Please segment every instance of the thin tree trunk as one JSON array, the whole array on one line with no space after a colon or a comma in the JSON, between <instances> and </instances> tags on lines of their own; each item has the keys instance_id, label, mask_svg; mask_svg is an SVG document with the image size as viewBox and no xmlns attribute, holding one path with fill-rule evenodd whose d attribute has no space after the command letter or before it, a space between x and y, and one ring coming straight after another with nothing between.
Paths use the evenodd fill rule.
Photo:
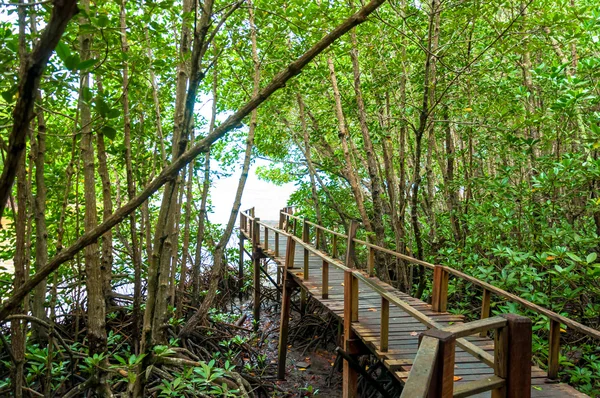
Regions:
<instances>
[{"instance_id":1,"label":"thin tree trunk","mask_svg":"<svg viewBox=\"0 0 600 398\"><path fill-rule=\"evenodd\" d=\"M111 185L107 162L107 158L104 135L101 131L97 131L97 143L98 171L101 181L102 189L103 213L103 220L106 220L113 212L113 206L111 194ZM108 231L102 236L101 247L101 268L103 275L103 289L106 300L109 300L109 294L112 290L111 283L112 275L113 253L113 240L112 231Z\"/></svg>"},{"instance_id":2,"label":"thin tree trunk","mask_svg":"<svg viewBox=\"0 0 600 398\"><path fill-rule=\"evenodd\" d=\"M90 356L95 354L105 355L107 350L106 319L106 307L104 293L104 286L105 274L102 269L98 254L98 243L92 243L85 248L84 255L85 259L86 287L88 309L87 336ZM80 145L82 156L84 172L84 199L85 203L84 226L84 231L88 233L96 228L98 221L97 217L95 171L93 141L91 126L91 113L89 105L83 100L82 93L90 87L90 77L88 72L82 72L81 77L79 104L81 119L81 141ZM102 365L96 368L96 377L98 382L96 390L101 397L112 396L107 380L108 361L104 360ZM82 34L80 38L80 57L83 62L90 58L90 49L91 39L90 35ZM81 0L81 7L89 12L89 0Z\"/></svg>"},{"instance_id":3,"label":"thin tree trunk","mask_svg":"<svg viewBox=\"0 0 600 398\"><path fill-rule=\"evenodd\" d=\"M352 46L350 53L353 68L354 88L357 104L357 109L366 157L367 166L370 182L371 195L373 206L373 215L372 226L375 237L375 242L378 246L385 247L385 231L384 224L382 195L383 195L382 185L379 173L377 160L367 123L367 116L364 103L361 85L361 74L359 62L358 48L356 37L356 28L351 32ZM386 256L381 251L375 251L377 275L385 281L390 281L389 271L387 268Z\"/></svg>"},{"instance_id":4,"label":"thin tree trunk","mask_svg":"<svg viewBox=\"0 0 600 398\"><path fill-rule=\"evenodd\" d=\"M193 183L195 160L189 164L186 191L185 218L184 223L184 228L182 248L182 256L181 263L180 278L178 286L178 294L176 306L177 310L176 314L176 318L180 317L183 311L183 304L188 271L187 270L187 265L189 253L190 237L190 229L193 195ZM194 134L192 130L191 137L192 143L194 139Z\"/></svg>"},{"instance_id":5,"label":"thin tree trunk","mask_svg":"<svg viewBox=\"0 0 600 398\"><path fill-rule=\"evenodd\" d=\"M160 344L166 341L164 326L167 315L170 271L172 254L171 248L173 233L174 214L177 199L178 187L177 179L166 182L165 186L158 219L155 228L153 251L148 278L148 293L144 318L141 351L145 352L151 344ZM191 33L189 24L183 22L179 54L181 61L178 68L176 91L175 118L175 123L172 143L172 161L178 158L185 148L186 144L184 134L188 132L191 125L191 118L184 122L186 112L184 108L188 101L195 102L195 86L193 97L186 100L186 88L188 84L187 66L189 57L189 46ZM190 13L196 4L190 0L185 0L183 4L184 14ZM198 59L194 58L191 63L198 63ZM212 3L211 1L209 13L212 14ZM202 16L206 19L204 10ZM138 394L143 393L139 389ZM190 85L195 84L190 81Z\"/></svg>"},{"instance_id":6,"label":"thin tree trunk","mask_svg":"<svg viewBox=\"0 0 600 398\"><path fill-rule=\"evenodd\" d=\"M439 4L438 0L431 0L431 4L429 20L428 39L425 65L423 91L422 107L419 119L419 124L415 132L415 143L414 172L412 184L411 209L411 222L417 248L417 258L422 260L424 255L422 239L418 216L418 205L419 189L421 181L421 172L422 140L425 131L426 131L429 120L430 85L434 78L432 74L434 71L435 58L432 51L436 29L436 21L440 21L437 15L439 12ZM418 285L416 297L420 297L425 287L425 280L422 269L418 267L416 272L418 280Z\"/></svg>"},{"instance_id":7,"label":"thin tree trunk","mask_svg":"<svg viewBox=\"0 0 600 398\"><path fill-rule=\"evenodd\" d=\"M139 346L141 319L141 269L142 263L137 231L137 226L136 213L134 210L129 216L131 247L131 255L134 271L133 320L133 333L134 351L139 354ZM131 121L129 101L129 65L127 60L125 59L122 72L123 80L123 102L124 124L123 129L124 135L125 157L127 188L128 200L134 199L136 193L132 162L131 127ZM127 37L127 27L126 0L122 0L120 6L121 50L126 55L129 51L129 47ZM163 165L165 162L164 146L160 122L160 109L157 101L156 86L156 78L152 69L150 67L151 80L157 115L157 127L158 137L162 151ZM148 55L151 59L151 51L148 46Z\"/></svg>"},{"instance_id":8,"label":"thin tree trunk","mask_svg":"<svg viewBox=\"0 0 600 398\"><path fill-rule=\"evenodd\" d=\"M25 156L24 154L18 159L17 168L17 209L15 227L15 235L16 233L14 264L14 278L13 285L15 290L19 289L24 284L27 277L25 248L27 217L27 178L25 164ZM13 366L10 373L14 396L18 398L23 397L25 353L26 339L26 324L18 320L11 321L12 351ZM25 7L18 7L19 37L20 75L25 74L27 46L26 41L26 11ZM20 300L19 305L14 312L17 313L25 313L23 306L23 300ZM29 121L27 121L26 130L29 128ZM23 0L19 3L24 4Z\"/></svg>"},{"instance_id":9,"label":"thin tree trunk","mask_svg":"<svg viewBox=\"0 0 600 398\"><path fill-rule=\"evenodd\" d=\"M38 107L37 114L37 136L35 140L31 139L31 151L33 156L35 156L35 169L36 195L33 202L36 227L35 262L35 267L36 271L45 265L48 260L48 235L45 216L47 191L44 178L46 143L46 127L45 118L42 110ZM46 320L47 316L45 308L45 304L47 285L45 280L35 289L32 305L32 315L39 319ZM41 343L47 341L47 332L45 328L36 323L31 326L34 333L34 338ZM41 94L38 90L38 100L41 101Z\"/></svg>"},{"instance_id":10,"label":"thin tree trunk","mask_svg":"<svg viewBox=\"0 0 600 398\"><path fill-rule=\"evenodd\" d=\"M356 204L364 226L367 231L373 231L372 227L364 205L364 196L356 175L353 169L348 143L349 135L342 107L340 94L337 82L333 60L331 57L328 57L328 62L330 73L330 77L334 94L336 116L338 120L339 133L345 160L344 173L349 183L354 196Z\"/></svg>"},{"instance_id":11,"label":"thin tree trunk","mask_svg":"<svg viewBox=\"0 0 600 398\"><path fill-rule=\"evenodd\" d=\"M303 134L304 148L304 154L307 164L311 185L311 193L316 215L318 225L323 225L317 189L316 190L315 176L315 172L311 157L311 154L309 134L306 121L304 103L300 94L298 92L297 98L300 120ZM324 247L324 239L322 241L317 243L317 246ZM325 238L322 233L320 237Z\"/></svg>"}]
</instances>

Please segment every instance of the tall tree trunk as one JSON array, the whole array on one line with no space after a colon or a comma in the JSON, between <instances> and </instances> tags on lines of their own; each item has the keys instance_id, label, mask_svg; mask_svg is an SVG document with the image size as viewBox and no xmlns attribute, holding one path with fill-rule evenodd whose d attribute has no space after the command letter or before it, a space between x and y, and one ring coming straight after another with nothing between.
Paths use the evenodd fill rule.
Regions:
<instances>
[{"instance_id":1,"label":"tall tree trunk","mask_svg":"<svg viewBox=\"0 0 600 398\"><path fill-rule=\"evenodd\" d=\"M166 341L164 326L167 315L170 270L172 253L171 249L175 206L177 201L178 186L177 179L165 183L159 216L155 228L152 258L149 271L148 282L148 294L144 318L141 352L143 352L149 348L150 344L160 344ZM189 80L187 70L188 66L190 37L192 33L188 24L186 20L182 25L182 32L179 52L181 60L178 66L175 112L175 123L172 144L172 162L179 157L186 145L185 138L181 136L185 131L189 130L188 125L184 127L185 107L187 101L195 102L195 88L192 98L186 99L186 89ZM183 5L184 15L188 15L192 12L195 2L188 0L184 0ZM200 60L194 59L193 63ZM188 122L191 124L191 117Z\"/></svg>"},{"instance_id":2,"label":"tall tree trunk","mask_svg":"<svg viewBox=\"0 0 600 398\"><path fill-rule=\"evenodd\" d=\"M97 142L98 172L101 180L103 208L103 220L106 220L113 212L113 205L111 193L111 183L108 169L104 135L100 130L97 134ZM103 289L105 297L108 300L112 291L111 283L112 275L113 253L113 241L112 230L105 233L102 237L101 246L101 268L103 275Z\"/></svg>"},{"instance_id":3,"label":"tall tree trunk","mask_svg":"<svg viewBox=\"0 0 600 398\"><path fill-rule=\"evenodd\" d=\"M351 32L352 46L350 53L353 68L354 88L357 104L357 109L366 157L367 166L370 182L371 195L373 206L373 211L372 228L375 235L375 243L381 247L385 247L385 236L383 202L382 197L384 193L383 191L378 168L378 163L367 123L367 118L361 85L361 74L359 62L358 48L356 37L356 28ZM382 252L376 250L375 255L376 265L379 277L386 281L390 280L386 257Z\"/></svg>"},{"instance_id":4,"label":"tall tree trunk","mask_svg":"<svg viewBox=\"0 0 600 398\"><path fill-rule=\"evenodd\" d=\"M17 181L17 209L15 227L16 242L15 240L14 274L13 286L15 290L20 288L24 283L27 277L25 248L27 217L27 178L25 164L25 155L23 154L18 161L16 177ZM10 373L14 396L19 398L23 397L25 353L26 339L26 323L19 320L11 321L12 353L14 365L11 369ZM26 36L26 7L18 7L19 37L20 76L24 76L26 65L26 55L27 51ZM23 306L23 300L20 300L19 305L13 313L25 313ZM26 127L29 128L29 120ZM24 4L23 0L18 3Z\"/></svg>"},{"instance_id":5,"label":"tall tree trunk","mask_svg":"<svg viewBox=\"0 0 600 398\"><path fill-rule=\"evenodd\" d=\"M187 266L189 254L190 236L190 228L193 197L193 183L195 160L188 165L188 173L186 188L186 194L185 213L181 263L180 278L178 285L178 291L176 307L177 310L176 317L179 318L183 312L183 305L188 271L187 270ZM194 142L194 135L192 130L191 137L191 141Z\"/></svg>"},{"instance_id":6,"label":"tall tree trunk","mask_svg":"<svg viewBox=\"0 0 600 398\"><path fill-rule=\"evenodd\" d=\"M85 259L86 287L88 309L87 336L90 355L105 355L107 350L106 317L106 307L104 293L105 274L102 269L98 254L98 243L93 243L85 248L84 255ZM91 125L91 112L88 103L84 101L82 93L90 87L90 77L88 72L81 72L79 106L81 118L81 141L80 145L83 163L85 212L84 217L84 232L90 232L98 225L96 199L96 188L93 139ZM112 396L107 380L108 374L108 363L107 358L100 366L96 368L97 392L101 397ZM83 33L80 37L80 58L82 62L90 58L91 37ZM89 0L81 0L81 7L89 13Z\"/></svg>"},{"instance_id":7,"label":"tall tree trunk","mask_svg":"<svg viewBox=\"0 0 600 398\"><path fill-rule=\"evenodd\" d=\"M139 354L139 346L141 319L141 269L142 265L141 252L138 238L136 212L134 210L129 216L131 247L131 254L134 271L133 321L133 333L134 351ZM124 134L125 160L128 200L134 199L136 193L135 184L135 179L133 173L131 135L131 121L129 99L129 65L127 59L124 60L122 73L123 79L123 92L122 99L123 103L124 123L123 130ZM120 12L121 48L124 54L129 53L129 47L127 37L127 23L126 0L121 0ZM165 161L164 148L160 123L159 106L157 102L156 85L156 80L152 68L150 68L151 80L157 115L157 126L158 136L162 151L163 165ZM147 55L151 58L151 52L148 47L149 54Z\"/></svg>"},{"instance_id":8,"label":"tall tree trunk","mask_svg":"<svg viewBox=\"0 0 600 398\"><path fill-rule=\"evenodd\" d=\"M418 127L415 132L415 143L414 172L412 184L411 207L411 222L417 248L417 258L422 260L424 255L422 239L418 216L418 207L419 189L421 181L421 171L422 139L429 122L430 110L429 106L430 100L430 83L435 80L435 58L432 52L434 41L434 37L437 31L436 22L439 22L439 0L431 0L431 4L429 19L428 37L425 66L424 71L422 108L420 114ZM417 266L418 288L415 296L419 298L422 294L425 287L425 280L423 270Z\"/></svg>"},{"instance_id":9,"label":"tall tree trunk","mask_svg":"<svg viewBox=\"0 0 600 398\"><path fill-rule=\"evenodd\" d=\"M46 124L44 114L40 107L37 110L37 134L36 139L31 139L31 152L35 160L35 171L36 193L35 198L33 202L36 233L35 256L35 267L36 271L45 265L48 260L48 235L45 216L47 191L44 178L46 143ZM32 306L32 315L43 320L47 319L45 304L47 285L45 280L35 288ZM46 329L35 322L32 327L34 338L41 343L46 341L48 337ZM38 101L42 101L41 94L38 89ZM32 32L35 31L34 24L32 24Z\"/></svg>"},{"instance_id":10,"label":"tall tree trunk","mask_svg":"<svg viewBox=\"0 0 600 398\"><path fill-rule=\"evenodd\" d=\"M315 172L311 157L310 140L306 120L304 103L300 94L298 92L297 97L300 120L303 134L304 148L304 154L307 164L311 185L311 193L316 215L318 225L323 225L318 195L315 182ZM317 246L324 247L324 239L320 242L317 242ZM322 233L321 237L325 237Z\"/></svg>"}]
</instances>

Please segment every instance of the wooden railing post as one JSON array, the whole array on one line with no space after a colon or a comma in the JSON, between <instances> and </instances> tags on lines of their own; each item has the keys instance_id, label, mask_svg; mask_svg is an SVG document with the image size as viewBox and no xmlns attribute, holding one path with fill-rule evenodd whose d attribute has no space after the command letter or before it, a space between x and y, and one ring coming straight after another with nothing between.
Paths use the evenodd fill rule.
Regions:
<instances>
[{"instance_id":1,"label":"wooden railing post","mask_svg":"<svg viewBox=\"0 0 600 398\"><path fill-rule=\"evenodd\" d=\"M358 221L352 220L349 226L347 245L346 255L345 264L346 262L346 267L351 268L355 267L354 261L355 255L355 243L354 241L358 227Z\"/></svg>"},{"instance_id":2,"label":"wooden railing post","mask_svg":"<svg viewBox=\"0 0 600 398\"><path fill-rule=\"evenodd\" d=\"M532 336L532 324L529 318L512 314L501 314L508 321L505 327L497 329L495 335L495 374L500 377L506 380L504 387L492 391L492 398L498 398L502 397L513 398L531 398L531 382Z\"/></svg>"},{"instance_id":3,"label":"wooden railing post","mask_svg":"<svg viewBox=\"0 0 600 398\"><path fill-rule=\"evenodd\" d=\"M375 251L372 247L368 247L368 251L369 251L368 255L367 264L368 275L371 277L375 276Z\"/></svg>"},{"instance_id":4,"label":"wooden railing post","mask_svg":"<svg viewBox=\"0 0 600 398\"><path fill-rule=\"evenodd\" d=\"M559 370L560 346L560 322L550 319L549 349L548 364L548 379L557 379Z\"/></svg>"},{"instance_id":5,"label":"wooden railing post","mask_svg":"<svg viewBox=\"0 0 600 398\"><path fill-rule=\"evenodd\" d=\"M389 326L389 302L386 298L382 296L381 299L381 310L380 333L380 346L379 350L382 352L388 352Z\"/></svg>"},{"instance_id":6,"label":"wooden railing post","mask_svg":"<svg viewBox=\"0 0 600 398\"><path fill-rule=\"evenodd\" d=\"M238 272L239 284L240 282L239 291L239 296L240 302L243 298L243 293L242 288L244 284L244 235L242 231L240 231L239 236L239 257Z\"/></svg>"},{"instance_id":7,"label":"wooden railing post","mask_svg":"<svg viewBox=\"0 0 600 398\"><path fill-rule=\"evenodd\" d=\"M279 221L278 228L282 230L283 229L285 217L283 213L285 209L282 209L279 214Z\"/></svg>"},{"instance_id":8,"label":"wooden railing post","mask_svg":"<svg viewBox=\"0 0 600 398\"><path fill-rule=\"evenodd\" d=\"M303 280L309 280L309 253L308 249L304 248L303 267ZM309 225L306 219L303 222L303 226L302 239L305 244L310 244L310 234Z\"/></svg>"},{"instance_id":9,"label":"wooden railing post","mask_svg":"<svg viewBox=\"0 0 600 398\"><path fill-rule=\"evenodd\" d=\"M428 396L433 398L444 397L453 397L454 377L455 356L456 340L452 333L436 329L430 329L422 334L422 336L428 336L436 338L439 340L438 354L433 367L433 375L430 383Z\"/></svg>"},{"instance_id":10,"label":"wooden railing post","mask_svg":"<svg viewBox=\"0 0 600 398\"><path fill-rule=\"evenodd\" d=\"M289 329L290 307L293 284L293 280L288 280L288 274L284 265L283 272L283 292L281 308L280 327L278 351L278 367L277 376L279 380L285 380L285 370L287 351L287 344Z\"/></svg>"},{"instance_id":11,"label":"wooden railing post","mask_svg":"<svg viewBox=\"0 0 600 398\"><path fill-rule=\"evenodd\" d=\"M274 236L274 255L275 257L279 257L279 232L277 231L275 231Z\"/></svg>"},{"instance_id":12,"label":"wooden railing post","mask_svg":"<svg viewBox=\"0 0 600 398\"><path fill-rule=\"evenodd\" d=\"M293 226L292 233L295 237L297 233L297 226L298 222L297 224L298 219L296 218L294 218L293 221Z\"/></svg>"},{"instance_id":13,"label":"wooden railing post","mask_svg":"<svg viewBox=\"0 0 600 398\"><path fill-rule=\"evenodd\" d=\"M315 227L315 247L320 250L325 250L325 248L322 244L323 230L322 232L321 228Z\"/></svg>"},{"instance_id":14,"label":"wooden railing post","mask_svg":"<svg viewBox=\"0 0 600 398\"><path fill-rule=\"evenodd\" d=\"M265 251L268 250L268 238L269 230L265 225L264 230L265 228L264 237L264 245L263 247Z\"/></svg>"},{"instance_id":15,"label":"wooden railing post","mask_svg":"<svg viewBox=\"0 0 600 398\"><path fill-rule=\"evenodd\" d=\"M324 299L328 299L329 281L329 263L325 260L323 260L322 265L322 298Z\"/></svg>"},{"instance_id":16,"label":"wooden railing post","mask_svg":"<svg viewBox=\"0 0 600 398\"><path fill-rule=\"evenodd\" d=\"M260 281L260 258L258 250L258 246L260 243L260 227L258 223L260 219L255 217L253 223L253 243L254 241L253 250L253 274L254 296L253 314L254 320L254 329L258 330L260 319L261 290Z\"/></svg>"},{"instance_id":17,"label":"wooden railing post","mask_svg":"<svg viewBox=\"0 0 600 398\"><path fill-rule=\"evenodd\" d=\"M483 289L482 303L481 318L481 319L485 319L489 317L490 315L491 296L491 292L487 289ZM480 337L486 337L487 335L487 331L483 331L480 333Z\"/></svg>"},{"instance_id":18,"label":"wooden railing post","mask_svg":"<svg viewBox=\"0 0 600 398\"><path fill-rule=\"evenodd\" d=\"M358 281L350 270L344 270L344 336L343 349L350 355L356 354L356 348L354 344L356 336L352 328L352 322L358 321ZM343 360L343 367L342 398L354 398L358 397L358 372L351 367L347 360Z\"/></svg>"},{"instance_id":19,"label":"wooden railing post","mask_svg":"<svg viewBox=\"0 0 600 398\"><path fill-rule=\"evenodd\" d=\"M250 238L252 246L253 248L256 244L256 243L254 239L254 220L248 219L248 234Z\"/></svg>"},{"instance_id":20,"label":"wooden railing post","mask_svg":"<svg viewBox=\"0 0 600 398\"><path fill-rule=\"evenodd\" d=\"M444 270L444 267L439 265L435 265L434 272L432 295L432 310L439 312L445 312L447 308L448 280L449 276L448 272Z\"/></svg>"},{"instance_id":21,"label":"wooden railing post","mask_svg":"<svg viewBox=\"0 0 600 398\"><path fill-rule=\"evenodd\" d=\"M294 267L295 255L295 240L290 236L288 236L286 248L285 263L285 264L286 269L293 269Z\"/></svg>"}]
</instances>

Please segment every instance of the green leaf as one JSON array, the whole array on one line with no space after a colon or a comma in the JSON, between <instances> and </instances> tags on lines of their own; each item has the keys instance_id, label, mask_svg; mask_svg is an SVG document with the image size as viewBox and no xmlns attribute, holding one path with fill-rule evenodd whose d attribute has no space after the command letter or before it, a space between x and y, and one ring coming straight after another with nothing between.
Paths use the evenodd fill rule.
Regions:
<instances>
[{"instance_id":1,"label":"green leaf","mask_svg":"<svg viewBox=\"0 0 600 398\"><path fill-rule=\"evenodd\" d=\"M64 62L66 63L68 58L71 56L71 52L69 46L62 41L60 41L56 47L56 53L59 58Z\"/></svg>"},{"instance_id":2,"label":"green leaf","mask_svg":"<svg viewBox=\"0 0 600 398\"><path fill-rule=\"evenodd\" d=\"M115 137L117 132L113 127L107 126L103 126L101 130L101 131L103 135L111 140L114 140Z\"/></svg>"},{"instance_id":3,"label":"green leaf","mask_svg":"<svg viewBox=\"0 0 600 398\"><path fill-rule=\"evenodd\" d=\"M597 257L597 253L593 252L589 254L588 254L586 258L586 262L589 264L593 263L596 259Z\"/></svg>"},{"instance_id":4,"label":"green leaf","mask_svg":"<svg viewBox=\"0 0 600 398\"><path fill-rule=\"evenodd\" d=\"M76 69L81 70L85 70L95 65L97 61L97 59L93 58L81 62L77 65Z\"/></svg>"},{"instance_id":5,"label":"green leaf","mask_svg":"<svg viewBox=\"0 0 600 398\"><path fill-rule=\"evenodd\" d=\"M106 117L110 119L112 119L116 118L120 116L120 109L118 108L112 108L114 109L110 109L109 113L108 111Z\"/></svg>"},{"instance_id":6,"label":"green leaf","mask_svg":"<svg viewBox=\"0 0 600 398\"><path fill-rule=\"evenodd\" d=\"M100 15L97 20L97 24L99 27L104 28L108 26L109 22L109 20L107 16L105 15Z\"/></svg>"},{"instance_id":7,"label":"green leaf","mask_svg":"<svg viewBox=\"0 0 600 398\"><path fill-rule=\"evenodd\" d=\"M574 261L578 262L582 262L582 259L576 255L572 253L568 252L567 251L567 256L571 258Z\"/></svg>"},{"instance_id":8,"label":"green leaf","mask_svg":"<svg viewBox=\"0 0 600 398\"><path fill-rule=\"evenodd\" d=\"M65 61L64 59L64 63L67 69L72 71L75 70L80 62L80 58L78 54L74 54L76 55L70 55Z\"/></svg>"}]
</instances>

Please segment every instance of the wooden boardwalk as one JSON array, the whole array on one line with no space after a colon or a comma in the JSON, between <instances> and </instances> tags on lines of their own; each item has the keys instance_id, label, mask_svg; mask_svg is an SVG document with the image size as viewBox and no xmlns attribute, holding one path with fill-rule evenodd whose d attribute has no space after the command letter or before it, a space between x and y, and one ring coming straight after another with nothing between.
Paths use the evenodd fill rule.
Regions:
<instances>
[{"instance_id":1,"label":"wooden boardwalk","mask_svg":"<svg viewBox=\"0 0 600 398\"><path fill-rule=\"evenodd\" d=\"M407 303L421 314L444 327L463 323L463 317L445 312L434 311L431 305L403 293L374 277L369 278L370 285L358 279L358 321L352 323L352 329L372 354L382 361L386 367L403 384L408 377L419 347L419 335L429 329L423 322L395 305L389 305L389 326L388 349L384 352L380 351L382 298L381 291L377 291L371 285L375 284L378 288ZM263 225L260 232L261 243L254 247L276 263L281 270L287 270L288 278L292 278L297 285L343 322L344 314L344 271L335 266L328 265L327 298L323 298L323 267L324 261L321 256L295 244L295 252L293 264L285 264L288 238L278 233L278 256L275 252L276 243L274 231L269 231L266 242ZM454 391L460 391L461 386L469 382L494 376L494 369L457 345L455 354L454 377ZM561 396L584 397L588 396L577 391L569 385L549 382L546 372L534 366L531 371L531 397L557 397ZM493 356L494 352L494 339L475 335L464 338L469 342ZM308 252L308 277L304 276L305 256ZM492 392L488 391L471 396L482 397L490 397ZM251 239L250 231L241 230L246 239Z\"/></svg>"}]
</instances>

